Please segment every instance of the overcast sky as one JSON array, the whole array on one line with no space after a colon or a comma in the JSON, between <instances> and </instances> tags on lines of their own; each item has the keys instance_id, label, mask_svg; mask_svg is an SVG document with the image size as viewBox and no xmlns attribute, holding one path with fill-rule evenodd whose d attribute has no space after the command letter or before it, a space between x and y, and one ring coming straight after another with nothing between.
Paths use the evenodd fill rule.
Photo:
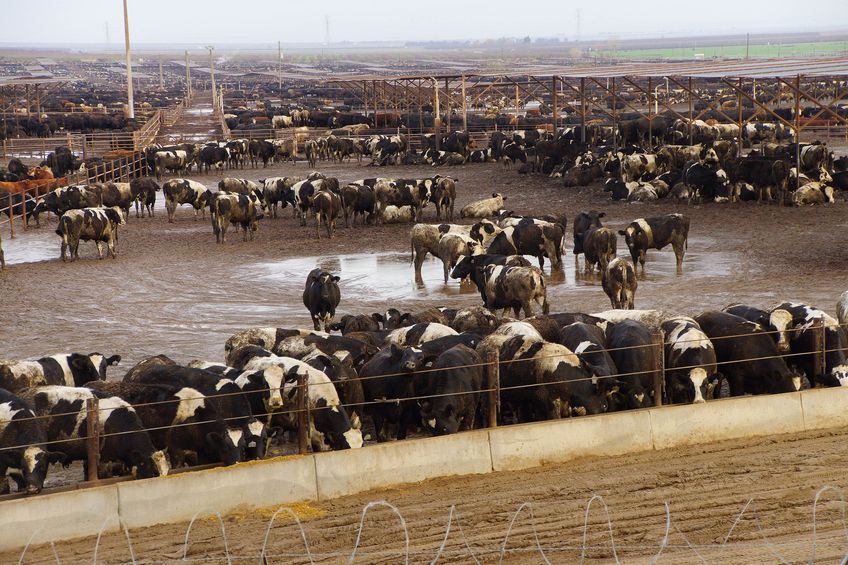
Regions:
<instances>
[{"instance_id":1,"label":"overcast sky","mask_svg":"<svg viewBox=\"0 0 848 565\"><path fill-rule=\"evenodd\" d=\"M689 0L605 0L592 2L553 0L514 1L478 0L322 0L318 1L254 0L128 0L133 43L273 43L324 42L324 15L329 16L331 41L419 40L565 36L572 40L577 34L577 13L580 6L580 31L583 38L612 34L621 37L689 34L694 35L775 31L845 30L848 39L848 0L820 0L807 4L792 0L710 0L702 3ZM123 43L122 1L114 0L2 0L4 25L0 42L7 44L60 43L105 44L108 23L109 43ZM31 25L8 25L25 21L38 23Z\"/></svg>"}]
</instances>

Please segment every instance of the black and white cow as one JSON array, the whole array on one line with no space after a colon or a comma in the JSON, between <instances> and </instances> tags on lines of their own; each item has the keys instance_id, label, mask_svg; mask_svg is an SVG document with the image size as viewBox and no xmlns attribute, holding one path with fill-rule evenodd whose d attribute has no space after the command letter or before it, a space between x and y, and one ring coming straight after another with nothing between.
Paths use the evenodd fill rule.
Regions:
<instances>
[{"instance_id":1,"label":"black and white cow","mask_svg":"<svg viewBox=\"0 0 848 565\"><path fill-rule=\"evenodd\" d=\"M450 274L451 278L463 280L469 278L473 281L481 295L484 303L486 299L486 286L485 267L489 265L499 265L508 267L519 266L531 267L530 262L521 255L512 255L508 256L489 254L481 254L477 255L468 255L461 258L453 269Z\"/></svg>"},{"instance_id":2,"label":"black and white cow","mask_svg":"<svg viewBox=\"0 0 848 565\"><path fill-rule=\"evenodd\" d=\"M86 208L79 210L70 210L64 213L59 220L59 225L55 231L61 238L61 261L66 261L69 254L71 262L79 258L79 247L80 241L94 241L97 247L99 259L103 259L103 242L107 244L108 251L112 258L116 258L115 246L117 238L117 226L125 224L122 208L115 207L111 208Z\"/></svg>"},{"instance_id":3,"label":"black and white cow","mask_svg":"<svg viewBox=\"0 0 848 565\"><path fill-rule=\"evenodd\" d=\"M173 223L177 206L183 204L189 204L195 209L195 222L199 211L205 220L205 208L208 206L211 193L203 184L189 179L175 178L164 183L162 187L165 197L166 208L168 213L169 223Z\"/></svg>"},{"instance_id":4,"label":"black and white cow","mask_svg":"<svg viewBox=\"0 0 848 565\"><path fill-rule=\"evenodd\" d=\"M169 170L175 173L182 172L186 170L191 159L185 150L163 150L156 152L154 156L155 162L155 171L157 180L160 180L164 171Z\"/></svg>"},{"instance_id":5,"label":"black and white cow","mask_svg":"<svg viewBox=\"0 0 848 565\"><path fill-rule=\"evenodd\" d=\"M387 344L394 344L400 346L420 346L427 342L447 336L457 335L458 332L450 327L440 323L434 322L420 322L412 325L398 328L391 331L386 335L384 342Z\"/></svg>"},{"instance_id":6,"label":"black and white cow","mask_svg":"<svg viewBox=\"0 0 848 565\"><path fill-rule=\"evenodd\" d=\"M701 403L712 397L717 381L722 376L717 374L716 355L711 341L694 320L684 317L668 319L661 325L665 339L665 381L667 400L672 403Z\"/></svg>"},{"instance_id":7,"label":"black and white cow","mask_svg":"<svg viewBox=\"0 0 848 565\"><path fill-rule=\"evenodd\" d=\"M611 304L614 309L627 309L631 310L635 308L635 293L638 287L637 279L634 267L624 257L614 257L602 272L602 286L604 291L610 299Z\"/></svg>"},{"instance_id":8,"label":"black and white cow","mask_svg":"<svg viewBox=\"0 0 848 565\"><path fill-rule=\"evenodd\" d=\"M431 397L420 401L421 420L425 428L435 435L445 435L474 428L480 399L480 391L483 387L483 366L479 354L468 346L459 344L441 353L432 364L432 372L421 374L418 380L424 387L416 386L415 395Z\"/></svg>"},{"instance_id":9,"label":"black and white cow","mask_svg":"<svg viewBox=\"0 0 848 565\"><path fill-rule=\"evenodd\" d=\"M538 258L540 268L544 268L544 257L550 259L553 268L558 268L562 263L564 229L560 223L554 223L533 218L523 218L515 225L505 227L502 232L497 235L487 249L487 254L504 255L529 255Z\"/></svg>"},{"instance_id":10,"label":"black and white cow","mask_svg":"<svg viewBox=\"0 0 848 565\"><path fill-rule=\"evenodd\" d=\"M170 467L164 452L155 448L148 433L134 408L123 399L96 392L88 388L52 385L26 389L20 393L31 405L36 415L43 417L48 440L55 450L65 454L65 462L84 460L84 476L88 475L87 428L87 400L98 398L98 425L101 436L99 478L106 478L117 469L131 473L137 478L147 478L167 475Z\"/></svg>"},{"instance_id":11,"label":"black and white cow","mask_svg":"<svg viewBox=\"0 0 848 565\"><path fill-rule=\"evenodd\" d=\"M487 265L484 269L486 288L484 304L490 310L502 309L504 313L511 308L517 318L522 309L526 318L533 315L531 304L535 301L542 309L543 314L549 314L549 304L546 297L546 285L541 270L535 267L509 267L498 265Z\"/></svg>"},{"instance_id":12,"label":"black and white cow","mask_svg":"<svg viewBox=\"0 0 848 565\"><path fill-rule=\"evenodd\" d=\"M786 310L776 307L768 311L753 306L741 304L731 304L723 309L723 311L743 318L758 325L760 329L769 333L776 343L779 351L782 355L790 352L790 341L789 330L792 326L792 314Z\"/></svg>"},{"instance_id":13,"label":"black and white cow","mask_svg":"<svg viewBox=\"0 0 848 565\"><path fill-rule=\"evenodd\" d=\"M338 285L339 277L324 271L320 267L311 271L307 277L302 299L304 304L309 311L316 331L320 330L322 323L325 331L326 331L334 316L340 300L340 293Z\"/></svg>"},{"instance_id":14,"label":"black and white cow","mask_svg":"<svg viewBox=\"0 0 848 565\"><path fill-rule=\"evenodd\" d=\"M577 415L597 414L606 411L606 401L577 356L572 350L562 345L540 341L522 336L509 337L494 335L484 339L476 349L483 359L491 351L498 352L501 395L506 409L501 414L512 412L516 421L525 422L555 419Z\"/></svg>"},{"instance_id":15,"label":"black and white cow","mask_svg":"<svg viewBox=\"0 0 848 565\"><path fill-rule=\"evenodd\" d=\"M261 198L261 193L258 185L254 182L247 179L235 178L228 177L219 181L218 186L219 191L223 191L228 192L246 195L253 193L258 194Z\"/></svg>"},{"instance_id":16,"label":"black and white cow","mask_svg":"<svg viewBox=\"0 0 848 565\"><path fill-rule=\"evenodd\" d=\"M296 183L304 180L299 177L271 177L273 178L260 179L259 182L262 186L262 193L265 206L272 218L278 217L277 210L279 204L283 209L289 204L295 206L294 194L292 188Z\"/></svg>"},{"instance_id":17,"label":"black and white cow","mask_svg":"<svg viewBox=\"0 0 848 565\"><path fill-rule=\"evenodd\" d=\"M98 380L105 380L107 367L118 364L121 359L120 354L108 357L98 353L93 353L86 355L78 353L58 354L31 361L0 361L0 388L13 392L29 388L46 385L82 386L91 381Z\"/></svg>"},{"instance_id":18,"label":"black and white cow","mask_svg":"<svg viewBox=\"0 0 848 565\"><path fill-rule=\"evenodd\" d=\"M423 210L431 200L433 183L431 179L398 179L393 181L379 182L375 185L375 192L377 223L383 223L385 210L388 205L393 205L398 207L411 206L414 213L414 221L420 222L423 216Z\"/></svg>"},{"instance_id":19,"label":"black and white cow","mask_svg":"<svg viewBox=\"0 0 848 565\"><path fill-rule=\"evenodd\" d=\"M226 234L230 224L240 226L243 230L243 241L254 240L254 233L258 228L258 221L264 218L263 205L261 194L251 193L247 195L223 192L218 192L210 203L213 232L216 237L216 242L222 244L226 242Z\"/></svg>"},{"instance_id":20,"label":"black and white cow","mask_svg":"<svg viewBox=\"0 0 848 565\"><path fill-rule=\"evenodd\" d=\"M848 386L848 362L846 362L846 351L848 347L845 330L838 321L820 309L802 303L786 302L777 305L772 311L776 313L785 312L790 316L783 316L780 321L775 321L778 334L789 336L789 354L786 359L788 365L802 371L813 385L818 384L825 386ZM816 353L822 351L823 347L825 351L824 358L824 372L820 366L816 366ZM816 326L823 326L824 336L818 336Z\"/></svg>"},{"instance_id":21,"label":"black and white cow","mask_svg":"<svg viewBox=\"0 0 848 565\"><path fill-rule=\"evenodd\" d=\"M582 236L581 248L585 258L585 268L586 272L593 272L596 264L602 274L606 272L607 266L616 255L617 251L617 235L615 231L611 229L602 227L589 227Z\"/></svg>"},{"instance_id":22,"label":"black and white cow","mask_svg":"<svg viewBox=\"0 0 848 565\"><path fill-rule=\"evenodd\" d=\"M7 476L15 481L19 492L24 491L28 494L37 494L42 490L50 463L65 462L65 455L57 451L48 451L46 432L28 403L21 398L0 387L0 494L8 494L10 490Z\"/></svg>"},{"instance_id":23,"label":"black and white cow","mask_svg":"<svg viewBox=\"0 0 848 565\"><path fill-rule=\"evenodd\" d=\"M617 371L615 363L606 346L606 337L604 331L596 325L578 321L570 324L561 329L560 343L574 352L581 361L585 369L589 372L599 391L606 398L608 411L615 411L627 408L636 404L632 399L628 400L625 392L621 391L623 383L615 378Z\"/></svg>"},{"instance_id":24,"label":"black and white cow","mask_svg":"<svg viewBox=\"0 0 848 565\"><path fill-rule=\"evenodd\" d=\"M645 324L632 319L624 319L614 324L608 332L607 344L616 367L620 375L618 379L624 383L627 395L634 402L628 407L633 408L651 407L655 404L655 394L661 391L655 391L654 378L658 369L658 356L651 331Z\"/></svg>"},{"instance_id":25,"label":"black and white cow","mask_svg":"<svg viewBox=\"0 0 848 565\"><path fill-rule=\"evenodd\" d=\"M801 375L789 368L779 352L773 339L756 324L735 315L723 312L705 312L694 318L702 330L712 341L718 363L721 364L723 374L727 379L731 395L758 394L788 392L801 390Z\"/></svg>"},{"instance_id":26,"label":"black and white cow","mask_svg":"<svg viewBox=\"0 0 848 565\"><path fill-rule=\"evenodd\" d=\"M626 229L618 232L624 237L632 258L634 268L640 263L644 275L646 253L648 249L656 249L660 250L671 244L675 253L678 273L682 273L682 266L685 253L688 243L688 236L690 221L686 215L674 214L638 219L630 223Z\"/></svg>"},{"instance_id":27,"label":"black and white cow","mask_svg":"<svg viewBox=\"0 0 848 565\"><path fill-rule=\"evenodd\" d=\"M410 241L416 279L421 279L421 268L428 253L439 257L439 241L445 234L452 233L467 236L484 246L488 245L497 234L502 230L489 220L485 219L471 225L443 224L437 225L418 223L414 225L410 232Z\"/></svg>"},{"instance_id":28,"label":"black and white cow","mask_svg":"<svg viewBox=\"0 0 848 565\"><path fill-rule=\"evenodd\" d=\"M282 368L284 372L282 391L284 406L280 414L285 418L287 427L294 429L296 425L296 414L285 406L296 406L295 398L298 388L298 376L302 375L307 384L307 403L309 408L310 428L309 433L313 450L318 451L361 448L363 444L361 425L358 418L350 419L347 410L342 405L337 391L332 381L326 374L303 361L287 357L273 355L254 357L245 364L244 370L248 372L262 371L274 366Z\"/></svg>"}]
</instances>

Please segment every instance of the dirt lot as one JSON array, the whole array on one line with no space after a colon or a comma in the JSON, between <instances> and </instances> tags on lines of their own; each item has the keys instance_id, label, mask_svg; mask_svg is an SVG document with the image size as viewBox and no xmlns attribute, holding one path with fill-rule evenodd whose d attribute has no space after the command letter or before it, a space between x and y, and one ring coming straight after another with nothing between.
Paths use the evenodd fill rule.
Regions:
<instances>
[{"instance_id":1,"label":"dirt lot","mask_svg":"<svg viewBox=\"0 0 848 565\"><path fill-rule=\"evenodd\" d=\"M4 324L0 325L0 358L22 358L66 351L120 353L125 359L110 375L118 379L134 362L162 352L183 363L196 358L221 361L225 339L239 329L258 326L305 327L310 322L300 296L306 273L317 264L341 274L342 312L384 311L389 305L410 311L430 305L461 306L480 303L475 290L441 282L441 263L426 263L423 286L413 282L407 225L347 229L340 227L334 240L316 239L314 224L301 228L286 208L279 219L262 221L254 242L244 242L232 232L226 245L216 246L208 220L195 222L190 208L181 208L176 224L167 224L160 196L159 211L154 219L135 220L121 230L117 260L97 261L93 244L83 243L81 262L61 264L54 222L3 243L10 266L0 277ZM350 552L361 505L377 497L399 504L410 527L417 562L432 558L443 537L449 505L457 504L461 523L476 552L497 551L513 512L527 499L540 503L534 508L543 547L570 547L551 554L556 563L578 559L585 504L594 491L603 495L612 510L616 543L626 545L619 555L647 557L657 551L665 528L663 501L671 503L673 524L696 544L719 544L749 497L757 498L733 535L751 544L740 549L698 549L708 561L777 560L758 540L752 511L778 551L789 560L809 557L812 495L825 484L843 485L844 436L824 434L665 452L480 478L446 480L323 504L305 513L316 518L306 526L314 552ZM469 165L448 171L460 180L458 209L468 201L502 191L511 210L527 214L566 213L571 219L580 209L606 210L608 226L618 228L637 217L679 211L692 217L684 275L675 275L672 251L649 252L647 279L641 281L635 300L638 308L661 308L692 314L738 301L765 306L784 299L802 300L833 312L838 295L845 289L844 265L848 256L848 235L843 231L845 204L799 209L745 203L691 207L665 202L657 204L613 204L599 188L564 189L551 178L521 176L492 165ZM596 311L609 307L598 280L576 276L569 237L565 269L551 274L549 293L552 311ZM393 520L380 510L380 518L368 518L362 546L394 554L362 556L360 562L398 562L402 538ZM179 543L185 528L165 527L134 533L136 555L149 559L181 557ZM257 556L268 515L228 521L232 554ZM318 167L343 181L378 175L409 177L433 174L434 169L415 167L373 169L351 165ZM519 535L507 543L509 561L535 563L527 514L517 520ZM204 523L192 536L194 557L211 555L224 562L213 525ZM62 562L91 559L92 542L59 545ZM245 169L245 178L305 173L302 163L266 169ZM289 528L274 537L274 552L300 551L297 532ZM109 536L104 556L119 562L130 558L120 537ZM454 529L447 545L455 562L472 562ZM599 509L593 505L590 544L605 544ZM820 515L826 537L839 538L835 511ZM697 555L687 549L673 548L676 561L698 561ZM673 527L669 544L687 546L683 538ZM589 552L593 558L611 559L608 549ZM830 557L841 556L848 544L830 548ZM485 553L483 561L492 562L498 555ZM51 557L42 548L31 556ZM214 185L215 175L200 179ZM434 220L431 206L424 219Z\"/></svg>"},{"instance_id":2,"label":"dirt lot","mask_svg":"<svg viewBox=\"0 0 848 565\"><path fill-rule=\"evenodd\" d=\"M607 459L593 459L521 472L447 478L313 504L294 505L315 563L346 563L354 548L363 507L372 501L385 500L398 508L408 528L410 560L415 563L431 563L445 539L451 505L457 506L439 563L497 563L503 546L507 563L534 564L544 562L538 546L552 563L577 563L585 543L588 563L614 563L612 539L618 559L626 563L646 563L662 549L660 563L764 563L810 561L815 546L816 563L836 563L848 552L848 540L840 519L840 491L824 491L817 507L815 543L813 533L813 499L823 485L847 486L843 470L848 463L844 447L848 433L826 432L715 444ZM398 517L386 506L375 506L365 518L355 563L403 563L404 533ZM256 563L273 509L225 516L226 537L232 563ZM187 523L154 527L131 531L133 551L139 562L169 563L181 560ZM269 534L268 563L309 563L300 532L288 514L280 513ZM188 557L191 563L228 563L219 524L215 518L198 521L191 530ZM91 537L71 542L58 542L55 549L62 563L91 563L96 539ZM124 534L105 534L97 554L102 563L125 563L131 559ZM31 548L24 563L54 562L53 551L49 545ZM588 500L595 494L603 498L592 503L584 542L584 525ZM20 553L0 554L0 563L17 563ZM515 516L525 502L532 503Z\"/></svg>"}]
</instances>

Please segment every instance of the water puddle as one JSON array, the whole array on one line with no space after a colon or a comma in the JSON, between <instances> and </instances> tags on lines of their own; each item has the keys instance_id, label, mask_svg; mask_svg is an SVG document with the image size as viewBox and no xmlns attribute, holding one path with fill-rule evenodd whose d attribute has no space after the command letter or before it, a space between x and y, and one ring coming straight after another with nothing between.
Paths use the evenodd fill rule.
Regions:
<instances>
[{"instance_id":1,"label":"water puddle","mask_svg":"<svg viewBox=\"0 0 848 565\"><path fill-rule=\"evenodd\" d=\"M5 256L5 260L8 265L37 262L59 258L61 241L54 228L42 221L42 227L38 229L30 229L25 232L17 230L15 239L9 238L7 225L1 226L4 231L2 245Z\"/></svg>"},{"instance_id":2,"label":"water puddle","mask_svg":"<svg viewBox=\"0 0 848 565\"><path fill-rule=\"evenodd\" d=\"M422 280L416 282L409 253L392 253L336 255L292 258L279 261L254 264L257 281L272 281L277 286L301 286L306 273L318 266L341 277L340 286L343 296L365 300L391 300L429 299L478 293L473 284L461 284L453 278L444 284L442 262L429 256L422 267ZM579 270L574 268L574 258L569 254L564 260L564 268L551 271L549 261L544 268L548 288L557 293L564 291L589 292L596 293L601 285L600 273L588 274L584 272L584 263L581 257ZM697 252L689 251L684 260L684 277L727 276L738 260L736 253ZM674 283L677 278L675 256L670 249L661 252L649 251L646 277L640 277L640 282Z\"/></svg>"}]
</instances>

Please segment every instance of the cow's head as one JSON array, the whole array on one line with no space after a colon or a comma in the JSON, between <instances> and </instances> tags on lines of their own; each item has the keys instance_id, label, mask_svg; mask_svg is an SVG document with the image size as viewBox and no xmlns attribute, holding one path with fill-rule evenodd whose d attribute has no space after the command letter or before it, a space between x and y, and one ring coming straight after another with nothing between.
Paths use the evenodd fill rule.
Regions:
<instances>
[{"instance_id":1,"label":"cow's head","mask_svg":"<svg viewBox=\"0 0 848 565\"><path fill-rule=\"evenodd\" d=\"M107 367L118 365L122 359L120 355L115 355L108 357L96 352L88 354L88 357L97 372L99 380L106 380L106 375Z\"/></svg>"},{"instance_id":2,"label":"cow's head","mask_svg":"<svg viewBox=\"0 0 848 565\"><path fill-rule=\"evenodd\" d=\"M27 494L37 494L42 490L49 465L55 463L60 463L65 464L67 459L65 453L55 452L49 452L37 446L29 446L24 451L22 455L21 467L20 469ZM35 418L35 415L30 412L30 417Z\"/></svg>"},{"instance_id":3,"label":"cow's head","mask_svg":"<svg viewBox=\"0 0 848 565\"><path fill-rule=\"evenodd\" d=\"M139 479L150 478L160 476L167 476L170 470L170 466L166 457L164 451L152 451L148 457L141 452L135 449L130 452L130 461L133 468L135 477Z\"/></svg>"},{"instance_id":4,"label":"cow's head","mask_svg":"<svg viewBox=\"0 0 848 565\"><path fill-rule=\"evenodd\" d=\"M451 272L450 277L454 279L463 279L471 275L474 271L475 267L473 259L470 255L461 257Z\"/></svg>"},{"instance_id":5,"label":"cow's head","mask_svg":"<svg viewBox=\"0 0 848 565\"><path fill-rule=\"evenodd\" d=\"M225 465L231 465L244 460L245 452L245 439L243 429L237 426L220 425L218 431L207 432L206 439L207 443L212 450L216 452L221 462Z\"/></svg>"},{"instance_id":6,"label":"cow's head","mask_svg":"<svg viewBox=\"0 0 848 565\"><path fill-rule=\"evenodd\" d=\"M422 350L415 347L398 348L396 345L392 344L392 356L400 355L400 370L403 372L414 372L432 366L434 359L432 355L424 353Z\"/></svg>"},{"instance_id":7,"label":"cow's head","mask_svg":"<svg viewBox=\"0 0 848 565\"><path fill-rule=\"evenodd\" d=\"M702 403L711 398L714 387L713 381L717 375L710 379L705 369L700 367L696 367L688 371L680 371L668 374L666 378L666 389L670 403Z\"/></svg>"},{"instance_id":8,"label":"cow's head","mask_svg":"<svg viewBox=\"0 0 848 565\"><path fill-rule=\"evenodd\" d=\"M769 324L773 332L772 336L776 339L779 352L783 354L790 352L790 329L793 319L792 314L787 310L778 308L771 311L769 315Z\"/></svg>"},{"instance_id":9,"label":"cow's head","mask_svg":"<svg viewBox=\"0 0 848 565\"><path fill-rule=\"evenodd\" d=\"M255 460L265 458L267 439L276 435L276 429L271 431L260 421L253 417L245 426L244 430L245 436L245 456L246 460Z\"/></svg>"},{"instance_id":10,"label":"cow's head","mask_svg":"<svg viewBox=\"0 0 848 565\"><path fill-rule=\"evenodd\" d=\"M420 410L423 427L435 436L457 433L462 422L462 417L459 413L455 405L456 399L448 397L423 400L420 404Z\"/></svg>"}]
</instances>

